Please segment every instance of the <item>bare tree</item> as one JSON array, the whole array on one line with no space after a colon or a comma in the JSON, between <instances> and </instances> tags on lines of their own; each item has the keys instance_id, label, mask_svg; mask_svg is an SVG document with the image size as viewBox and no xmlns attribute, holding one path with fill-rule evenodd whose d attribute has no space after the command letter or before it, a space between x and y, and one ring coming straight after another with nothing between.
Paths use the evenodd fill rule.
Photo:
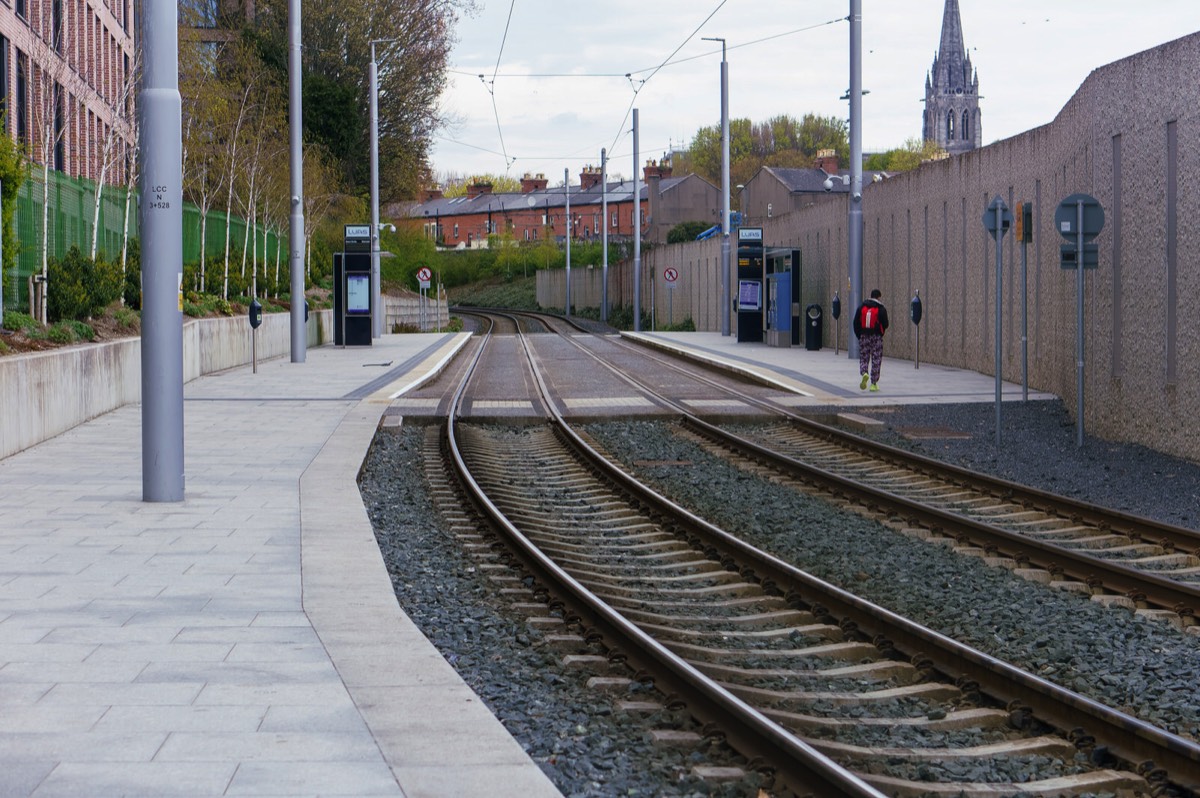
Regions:
<instances>
[{"instance_id":1,"label":"bare tree","mask_svg":"<svg viewBox=\"0 0 1200 798\"><path fill-rule=\"evenodd\" d=\"M123 73L118 95L114 104L114 118L112 124L102 124L101 152L94 199L92 233L90 256L94 261L97 253L103 191L110 171L117 164L128 164L126 154L132 134L136 127L133 99L140 77L141 52L139 48Z\"/></svg>"}]
</instances>

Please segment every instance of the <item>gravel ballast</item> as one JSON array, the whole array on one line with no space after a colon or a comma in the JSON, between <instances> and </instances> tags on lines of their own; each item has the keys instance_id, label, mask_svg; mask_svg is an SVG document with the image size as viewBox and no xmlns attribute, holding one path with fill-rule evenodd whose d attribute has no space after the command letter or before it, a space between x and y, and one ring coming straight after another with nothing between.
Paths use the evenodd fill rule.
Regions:
<instances>
[{"instance_id":1,"label":"gravel ballast","mask_svg":"<svg viewBox=\"0 0 1200 798\"><path fill-rule=\"evenodd\" d=\"M615 422L588 426L593 435L657 489L723 527L821 577L986 652L1032 670L1046 678L1192 739L1200 739L1200 638L1015 577L1007 571L895 533L882 526L754 476L712 456L667 425L644 422ZM690 775L693 764L737 764L724 745L707 744L698 752L667 751L630 742L643 739L643 719L614 712L612 699L579 688L586 675L562 669L559 653L545 645L523 616L497 600L495 587L444 529L428 495L421 464L422 429L380 433L359 481L401 604L566 795L756 795L753 780L734 785L707 785ZM858 411L886 422L877 436L895 445L1034 486L1195 528L1200 485L1200 467L1150 450L1088 439L1082 451L1075 448L1075 429L1059 401L1004 405L1003 446L994 446L994 405L937 405ZM970 440L909 440L900 433L910 427L951 429L971 433ZM687 728L687 720L666 715L645 727ZM684 462L691 466L645 464Z\"/></svg>"}]
</instances>

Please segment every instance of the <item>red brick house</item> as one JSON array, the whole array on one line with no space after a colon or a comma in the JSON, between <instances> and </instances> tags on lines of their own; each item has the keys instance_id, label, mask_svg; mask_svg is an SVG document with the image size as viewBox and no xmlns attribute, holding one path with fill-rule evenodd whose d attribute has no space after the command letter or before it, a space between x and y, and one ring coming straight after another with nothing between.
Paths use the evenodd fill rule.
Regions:
<instances>
[{"instance_id":1,"label":"red brick house","mask_svg":"<svg viewBox=\"0 0 1200 798\"><path fill-rule=\"evenodd\" d=\"M525 175L521 182L521 192L493 193L490 183L472 184L464 197L445 198L438 189L425 192L418 202L401 211L401 216L419 221L425 234L450 248L487 247L488 236L508 230L516 241L536 241L549 234L559 241L566 239L566 190L562 187L549 188L544 175ZM665 242L668 229L682 221L718 221L721 204L719 189L696 175L673 177L669 163L650 162L644 168L644 181L641 186L642 236L650 242ZM569 186L572 240L599 239L605 225L611 239L628 239L633 235L633 181L607 183L607 218L603 218L603 192L600 169L586 166L580 174L580 184Z\"/></svg>"}]
</instances>

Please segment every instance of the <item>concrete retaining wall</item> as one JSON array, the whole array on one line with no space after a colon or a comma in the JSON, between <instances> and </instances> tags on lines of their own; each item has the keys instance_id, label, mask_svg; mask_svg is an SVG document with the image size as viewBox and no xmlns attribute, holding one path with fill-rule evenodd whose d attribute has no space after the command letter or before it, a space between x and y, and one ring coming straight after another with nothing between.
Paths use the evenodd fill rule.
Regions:
<instances>
[{"instance_id":1,"label":"concrete retaining wall","mask_svg":"<svg viewBox=\"0 0 1200 798\"><path fill-rule=\"evenodd\" d=\"M55 436L79 424L141 399L141 365L140 338L134 338L0 358L0 459ZM244 317L186 321L183 330L183 371L185 383L205 374L251 363L252 346L248 323ZM258 331L258 356L260 360L290 355L290 314L266 314ZM311 312L307 329L310 348L332 341L332 310Z\"/></svg>"}]
</instances>

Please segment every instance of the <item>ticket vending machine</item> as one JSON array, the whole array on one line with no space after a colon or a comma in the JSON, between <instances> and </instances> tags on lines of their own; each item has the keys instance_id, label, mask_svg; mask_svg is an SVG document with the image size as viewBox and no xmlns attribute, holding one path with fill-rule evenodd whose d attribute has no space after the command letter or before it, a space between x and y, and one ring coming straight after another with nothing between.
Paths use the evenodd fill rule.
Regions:
<instances>
[{"instance_id":1,"label":"ticket vending machine","mask_svg":"<svg viewBox=\"0 0 1200 798\"><path fill-rule=\"evenodd\" d=\"M763 269L767 290L767 310L764 318L766 343L772 346L786 347L799 345L804 324L801 318L801 290L802 278L800 249L774 248L764 249Z\"/></svg>"},{"instance_id":2,"label":"ticket vending machine","mask_svg":"<svg viewBox=\"0 0 1200 798\"><path fill-rule=\"evenodd\" d=\"M334 294L335 344L339 346L372 346L372 282L370 225L345 225L343 252L334 254Z\"/></svg>"},{"instance_id":3,"label":"ticket vending machine","mask_svg":"<svg viewBox=\"0 0 1200 798\"><path fill-rule=\"evenodd\" d=\"M734 301L737 314L737 339L738 343L763 341L764 326L763 318L765 286L763 236L762 228L739 227L737 235L737 283Z\"/></svg>"}]
</instances>

